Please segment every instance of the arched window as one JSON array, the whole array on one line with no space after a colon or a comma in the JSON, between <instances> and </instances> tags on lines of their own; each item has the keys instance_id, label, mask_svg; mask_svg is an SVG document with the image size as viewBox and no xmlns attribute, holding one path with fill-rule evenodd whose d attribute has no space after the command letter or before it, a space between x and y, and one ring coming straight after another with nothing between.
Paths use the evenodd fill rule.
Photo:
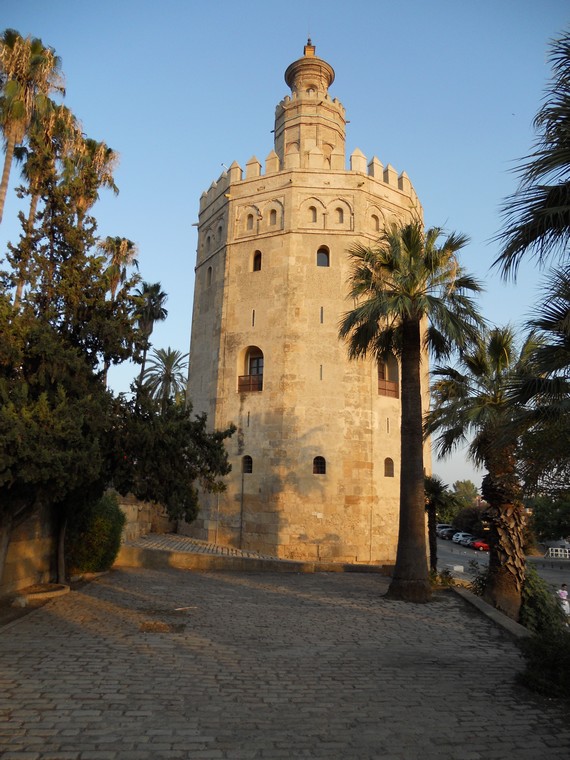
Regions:
<instances>
[{"instance_id":1,"label":"arched window","mask_svg":"<svg viewBox=\"0 0 570 760\"><path fill-rule=\"evenodd\" d=\"M379 232L380 226L379 218L377 215L373 214L371 218L373 231L374 230Z\"/></svg>"},{"instance_id":2,"label":"arched window","mask_svg":"<svg viewBox=\"0 0 570 760\"><path fill-rule=\"evenodd\" d=\"M209 234L206 239L206 251L208 252L210 251L211 243L211 239Z\"/></svg>"},{"instance_id":3,"label":"arched window","mask_svg":"<svg viewBox=\"0 0 570 760\"><path fill-rule=\"evenodd\" d=\"M210 265L207 269L206 278L206 285L210 287L212 280L212 268Z\"/></svg>"},{"instance_id":4,"label":"arched window","mask_svg":"<svg viewBox=\"0 0 570 760\"><path fill-rule=\"evenodd\" d=\"M276 225L277 221L277 213L275 209L270 210L270 225L272 226Z\"/></svg>"},{"instance_id":5,"label":"arched window","mask_svg":"<svg viewBox=\"0 0 570 760\"><path fill-rule=\"evenodd\" d=\"M387 477L394 477L394 461L390 458L386 458L384 461L384 476Z\"/></svg>"},{"instance_id":6,"label":"arched window","mask_svg":"<svg viewBox=\"0 0 570 760\"><path fill-rule=\"evenodd\" d=\"M253 461L251 456L246 455L242 457L242 472L246 474L251 474L253 471Z\"/></svg>"},{"instance_id":7,"label":"arched window","mask_svg":"<svg viewBox=\"0 0 570 760\"><path fill-rule=\"evenodd\" d=\"M342 224L344 221L344 212L342 208L338 207L335 211L335 215L336 221L338 224Z\"/></svg>"},{"instance_id":8,"label":"arched window","mask_svg":"<svg viewBox=\"0 0 570 760\"><path fill-rule=\"evenodd\" d=\"M246 222L246 229L249 230L253 230L253 224L254 218L252 214L248 214Z\"/></svg>"},{"instance_id":9,"label":"arched window","mask_svg":"<svg viewBox=\"0 0 570 760\"><path fill-rule=\"evenodd\" d=\"M317 252L317 267L330 267L329 249L323 246L323 247L319 248Z\"/></svg>"},{"instance_id":10,"label":"arched window","mask_svg":"<svg viewBox=\"0 0 570 760\"><path fill-rule=\"evenodd\" d=\"M318 456L313 459L313 474L326 474L326 462L325 458L321 456Z\"/></svg>"},{"instance_id":11,"label":"arched window","mask_svg":"<svg viewBox=\"0 0 570 760\"><path fill-rule=\"evenodd\" d=\"M223 228L221 224L218 228L218 240L220 241L222 240L222 236Z\"/></svg>"},{"instance_id":12,"label":"arched window","mask_svg":"<svg viewBox=\"0 0 570 760\"><path fill-rule=\"evenodd\" d=\"M312 206L308 208L309 222L312 223L316 223L317 221L317 211L316 207Z\"/></svg>"},{"instance_id":13,"label":"arched window","mask_svg":"<svg viewBox=\"0 0 570 760\"><path fill-rule=\"evenodd\" d=\"M398 363L395 356L391 355L384 360L378 361L378 394L392 398L399 398L399 380Z\"/></svg>"},{"instance_id":14,"label":"arched window","mask_svg":"<svg viewBox=\"0 0 570 760\"><path fill-rule=\"evenodd\" d=\"M255 251L253 258L253 271L260 271L262 267L262 253L259 251Z\"/></svg>"},{"instance_id":15,"label":"arched window","mask_svg":"<svg viewBox=\"0 0 570 760\"><path fill-rule=\"evenodd\" d=\"M262 352L257 346L250 346L245 353L244 366L245 371L243 375L238 376L238 392L242 392L263 391L263 385L264 357Z\"/></svg>"}]
</instances>

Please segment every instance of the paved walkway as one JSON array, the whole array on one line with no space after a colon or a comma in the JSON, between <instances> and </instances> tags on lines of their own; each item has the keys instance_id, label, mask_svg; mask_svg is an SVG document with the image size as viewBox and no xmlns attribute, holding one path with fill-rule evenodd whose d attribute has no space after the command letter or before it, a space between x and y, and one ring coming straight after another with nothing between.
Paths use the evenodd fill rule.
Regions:
<instances>
[{"instance_id":1,"label":"paved walkway","mask_svg":"<svg viewBox=\"0 0 570 760\"><path fill-rule=\"evenodd\" d=\"M515 684L514 675L522 665L517 648L510 636L451 592L440 592L430 605L410 605L381 598L390 581L378 574L328 573L303 574L198 572L125 568L115 570L0 629L0 757L4 760L153 760L157 758L318 758L332 760L533 760L569 757L570 748L569 716L559 704L533 695Z\"/></svg>"}]
</instances>

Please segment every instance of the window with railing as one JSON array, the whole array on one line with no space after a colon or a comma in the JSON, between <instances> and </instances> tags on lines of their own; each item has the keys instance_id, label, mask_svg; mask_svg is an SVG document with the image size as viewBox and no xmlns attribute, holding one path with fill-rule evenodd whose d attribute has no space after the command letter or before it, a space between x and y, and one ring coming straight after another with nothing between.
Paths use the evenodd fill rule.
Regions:
<instances>
[{"instance_id":1,"label":"window with railing","mask_svg":"<svg viewBox=\"0 0 570 760\"><path fill-rule=\"evenodd\" d=\"M264 359L262 351L256 347L252 347L246 352L245 363L246 374L238 376L238 392L257 392L263 390L263 379Z\"/></svg>"},{"instance_id":2,"label":"window with railing","mask_svg":"<svg viewBox=\"0 0 570 760\"><path fill-rule=\"evenodd\" d=\"M390 356L384 361L380 360L378 363L378 394L388 397L395 398L399 398L399 376L397 360L395 356Z\"/></svg>"}]
</instances>

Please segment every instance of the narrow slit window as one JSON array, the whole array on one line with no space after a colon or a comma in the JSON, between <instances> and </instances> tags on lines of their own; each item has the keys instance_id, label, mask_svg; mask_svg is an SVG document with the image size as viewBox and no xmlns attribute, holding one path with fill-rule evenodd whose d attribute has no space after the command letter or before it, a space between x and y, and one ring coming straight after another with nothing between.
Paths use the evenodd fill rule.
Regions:
<instances>
[{"instance_id":1,"label":"narrow slit window","mask_svg":"<svg viewBox=\"0 0 570 760\"><path fill-rule=\"evenodd\" d=\"M394 477L394 461L390 458L386 458L384 461L384 476L387 477Z\"/></svg>"},{"instance_id":2,"label":"narrow slit window","mask_svg":"<svg viewBox=\"0 0 570 760\"><path fill-rule=\"evenodd\" d=\"M252 317L251 322L253 328L255 325L255 309L253 309L252 312Z\"/></svg>"},{"instance_id":3,"label":"narrow slit window","mask_svg":"<svg viewBox=\"0 0 570 760\"><path fill-rule=\"evenodd\" d=\"M320 309L320 323L323 324L324 322L324 307L321 306Z\"/></svg>"},{"instance_id":4,"label":"narrow slit window","mask_svg":"<svg viewBox=\"0 0 570 760\"><path fill-rule=\"evenodd\" d=\"M253 271L260 271L262 267L262 254L259 250L254 253L253 262Z\"/></svg>"},{"instance_id":5,"label":"narrow slit window","mask_svg":"<svg viewBox=\"0 0 570 760\"><path fill-rule=\"evenodd\" d=\"M275 209L270 210L270 225L272 226L276 225L277 221L277 213Z\"/></svg>"}]
</instances>

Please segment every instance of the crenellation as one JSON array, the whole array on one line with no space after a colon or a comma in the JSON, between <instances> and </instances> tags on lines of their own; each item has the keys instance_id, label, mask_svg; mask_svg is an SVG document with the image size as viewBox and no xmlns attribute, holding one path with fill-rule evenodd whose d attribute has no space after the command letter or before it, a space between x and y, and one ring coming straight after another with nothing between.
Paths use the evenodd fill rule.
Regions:
<instances>
[{"instance_id":1,"label":"crenellation","mask_svg":"<svg viewBox=\"0 0 570 760\"><path fill-rule=\"evenodd\" d=\"M356 172L362 173L366 173L366 158L360 149L356 148L353 152L350 157L350 170Z\"/></svg>"},{"instance_id":2,"label":"crenellation","mask_svg":"<svg viewBox=\"0 0 570 760\"><path fill-rule=\"evenodd\" d=\"M411 192L412 186L407 174L404 170L398 177L398 188L405 193L409 195Z\"/></svg>"},{"instance_id":3,"label":"crenellation","mask_svg":"<svg viewBox=\"0 0 570 760\"><path fill-rule=\"evenodd\" d=\"M368 165L368 175L375 178L383 181L384 171L384 166L375 155L371 160Z\"/></svg>"},{"instance_id":4,"label":"crenellation","mask_svg":"<svg viewBox=\"0 0 570 760\"><path fill-rule=\"evenodd\" d=\"M261 164L258 159L254 155L246 164L246 173L245 180L255 178L261 176Z\"/></svg>"},{"instance_id":5,"label":"crenellation","mask_svg":"<svg viewBox=\"0 0 570 760\"><path fill-rule=\"evenodd\" d=\"M385 183L393 187L398 188L398 176L397 171L390 165L392 164L387 164L384 170L383 175L383 179Z\"/></svg>"}]
</instances>

